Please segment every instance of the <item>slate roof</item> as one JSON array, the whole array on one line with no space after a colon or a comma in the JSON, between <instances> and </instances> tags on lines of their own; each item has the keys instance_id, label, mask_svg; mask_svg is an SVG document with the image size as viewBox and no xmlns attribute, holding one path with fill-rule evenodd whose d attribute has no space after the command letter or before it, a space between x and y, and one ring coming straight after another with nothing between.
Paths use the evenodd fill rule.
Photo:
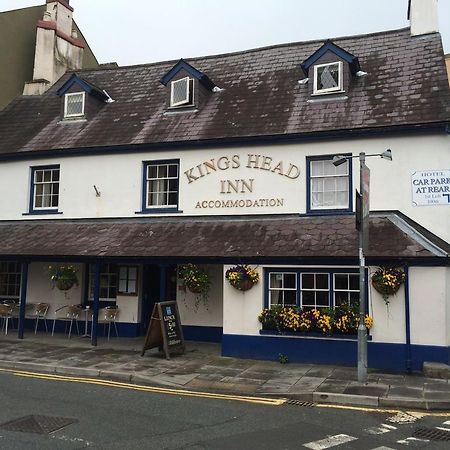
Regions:
<instances>
[{"instance_id":1,"label":"slate roof","mask_svg":"<svg viewBox=\"0 0 450 450\"><path fill-rule=\"evenodd\" d=\"M166 88L158 81L177 61L171 61L137 66L81 71L77 73L88 82L106 90L116 102L105 105L86 122L60 123L60 99L55 93L72 74L67 74L43 96L17 97L0 116L0 154L57 149L83 148L120 145L180 143L267 136L305 135L340 130L355 130L423 124L442 123L450 120L450 96L440 35L436 33L412 38L408 28L394 31L334 39L334 43L359 58L362 70L369 73L366 77L354 77L347 94L348 100L308 102L308 85L298 85L298 80L305 77L299 65L320 47L324 41L301 42L215 56L188 59L189 64L206 74L223 91L211 94L204 105L196 112L177 114L166 114Z\"/></svg>"},{"instance_id":2,"label":"slate roof","mask_svg":"<svg viewBox=\"0 0 450 450\"><path fill-rule=\"evenodd\" d=\"M308 258L352 258L357 262L358 250L358 238L354 216L340 216L321 217L269 217L256 219L235 217L221 218L154 218L136 219L75 221L57 220L50 221L46 220L0 222L0 257L28 256L49 258L70 257L81 259L88 257L132 258L172 258L196 260L228 260L238 262L247 259L266 261L274 259L304 261ZM388 217L370 217L370 247L367 257L372 258L387 258L391 259L436 257L435 253L401 230Z\"/></svg>"}]
</instances>

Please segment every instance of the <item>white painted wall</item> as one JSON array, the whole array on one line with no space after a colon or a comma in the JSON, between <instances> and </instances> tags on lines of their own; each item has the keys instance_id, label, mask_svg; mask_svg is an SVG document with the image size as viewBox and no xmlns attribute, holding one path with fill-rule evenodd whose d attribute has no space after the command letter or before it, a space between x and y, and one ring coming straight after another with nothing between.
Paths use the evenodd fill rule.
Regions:
<instances>
[{"instance_id":1,"label":"white painted wall","mask_svg":"<svg viewBox=\"0 0 450 450\"><path fill-rule=\"evenodd\" d=\"M449 337L449 331L450 325L448 320L450 305L450 295L448 295L448 278L449 269L444 267L414 267L410 269L410 303L411 325L411 344L422 344L442 346L450 344Z\"/></svg>"},{"instance_id":2,"label":"white painted wall","mask_svg":"<svg viewBox=\"0 0 450 450\"><path fill-rule=\"evenodd\" d=\"M223 292L222 265L206 265L204 266L211 279L211 287L206 306L200 301L198 308L194 308L197 295L192 293L187 289L182 289L182 283L178 279L177 297L177 301L182 325L217 327L222 327L223 323L223 303L224 299Z\"/></svg>"},{"instance_id":3,"label":"white painted wall","mask_svg":"<svg viewBox=\"0 0 450 450\"><path fill-rule=\"evenodd\" d=\"M55 263L34 262L29 265L28 281L27 288L27 304L38 303L42 302L50 304L47 318L53 319L55 310L62 305L83 304L84 283L87 281L84 278L84 266L81 264L73 264L78 270L79 285L65 292L52 287L48 270L48 265L54 265ZM118 294L116 303L119 308L118 322L136 323L140 322L139 309L139 299L138 295L135 296ZM84 312L80 318L80 320L84 320Z\"/></svg>"},{"instance_id":4,"label":"white painted wall","mask_svg":"<svg viewBox=\"0 0 450 450\"><path fill-rule=\"evenodd\" d=\"M224 334L258 335L261 327L257 318L264 306L263 273L263 267L258 267L257 269L260 276L260 281L249 290L243 292L238 290L231 286L229 282L225 279L225 273L233 265L227 265L223 267L223 272L222 276L224 280L224 328Z\"/></svg>"},{"instance_id":5,"label":"white painted wall","mask_svg":"<svg viewBox=\"0 0 450 450\"><path fill-rule=\"evenodd\" d=\"M205 149L194 151L172 151L79 157L52 158L33 161L4 162L0 164L0 188L14 194L0 198L0 220L35 219L45 219L50 216L23 216L28 210L30 185L30 165L61 164L61 174L60 215L50 217L54 219L79 218L136 217L136 212L141 210L142 182L142 161L180 158L180 209L186 215L306 213L306 157L324 154L352 153L356 155L361 151L368 153L379 153L388 148L392 149L394 161L390 162L377 158L368 158L367 163L371 170L371 210L399 210L445 240L450 241L450 205L412 206L411 176L414 171L445 169L450 167L450 136L442 134L410 137L390 137L328 142L319 142L226 149ZM215 171L190 183L184 172L211 158L217 160L223 156L232 157L237 154L241 163L239 168ZM272 170L279 161L283 161L285 172L291 163L298 166L300 173L299 178L291 179L274 172L246 167L249 153L264 155L272 158ZM271 207L196 208L197 203L204 201L273 199L283 199L283 206ZM221 180L233 180L238 179L253 180L253 193L237 194L221 194ZM353 162L353 188L359 186L358 161ZM95 196L94 183L102 193L100 197Z\"/></svg>"},{"instance_id":6,"label":"white painted wall","mask_svg":"<svg viewBox=\"0 0 450 450\"><path fill-rule=\"evenodd\" d=\"M61 291L55 287L53 288L48 271L48 266L55 263L34 262L29 265L28 273L27 294L27 304L36 303L49 303L50 307L47 316L49 319L53 319L55 315L55 310L59 307L65 305L82 304L83 282L83 266L79 264L72 264L78 268L78 275L79 285L73 287L68 291Z\"/></svg>"}]
</instances>

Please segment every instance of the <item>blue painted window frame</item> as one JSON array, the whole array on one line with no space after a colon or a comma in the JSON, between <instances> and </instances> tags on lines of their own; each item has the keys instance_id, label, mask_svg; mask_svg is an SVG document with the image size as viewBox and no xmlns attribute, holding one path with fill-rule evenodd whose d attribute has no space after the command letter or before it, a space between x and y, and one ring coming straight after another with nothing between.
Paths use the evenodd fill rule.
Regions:
<instances>
[{"instance_id":1,"label":"blue painted window frame","mask_svg":"<svg viewBox=\"0 0 450 450\"><path fill-rule=\"evenodd\" d=\"M334 274L359 274L359 268L332 268L326 267L304 268L297 268L284 267L270 268L264 268L264 308L269 308L269 273L295 273L297 285L296 302L295 306L302 307L301 300L301 273L312 273L329 274L329 301L328 308L334 308ZM365 291L366 293L366 311L368 311L368 286L366 281ZM366 280L368 280L368 271L366 268Z\"/></svg>"},{"instance_id":2,"label":"blue painted window frame","mask_svg":"<svg viewBox=\"0 0 450 450\"><path fill-rule=\"evenodd\" d=\"M180 159L163 159L161 160L155 160L143 161L142 172L142 190L141 209L138 213L150 214L173 213L177 213L181 212L179 209L180 178ZM147 168L150 166L164 165L165 164L177 164L178 168L177 191L177 198L176 207L160 207L151 208L147 207Z\"/></svg>"},{"instance_id":3,"label":"blue painted window frame","mask_svg":"<svg viewBox=\"0 0 450 450\"><path fill-rule=\"evenodd\" d=\"M59 189L58 194L58 207L54 208L41 208L35 209L34 205L35 187L35 172L38 170L46 170L59 169L59 187L60 189L61 183L61 169L59 164L55 164L51 165L39 166L34 166L30 167L30 184L29 207L28 212L23 215L40 215L63 214L59 211L60 197L61 190Z\"/></svg>"},{"instance_id":4,"label":"blue painted window frame","mask_svg":"<svg viewBox=\"0 0 450 450\"><path fill-rule=\"evenodd\" d=\"M347 215L353 213L353 168L352 159L348 159L348 169L349 191L349 200L347 208L315 209L311 208L311 162L313 161L332 160L336 153L331 155L319 155L306 157L306 174L307 214L310 215L336 215L340 214ZM344 153L343 156L353 156L348 153Z\"/></svg>"}]
</instances>

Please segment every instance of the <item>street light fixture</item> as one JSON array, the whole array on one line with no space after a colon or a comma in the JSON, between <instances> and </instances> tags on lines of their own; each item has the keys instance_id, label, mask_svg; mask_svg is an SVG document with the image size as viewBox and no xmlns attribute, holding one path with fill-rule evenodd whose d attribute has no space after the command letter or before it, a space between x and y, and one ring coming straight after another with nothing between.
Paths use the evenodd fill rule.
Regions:
<instances>
[{"instance_id":1,"label":"street light fixture","mask_svg":"<svg viewBox=\"0 0 450 450\"><path fill-rule=\"evenodd\" d=\"M367 331L365 326L366 304L366 284L365 261L365 254L368 248L368 223L369 217L370 171L365 162L365 158L377 156L387 160L392 161L392 153L390 149L378 154L372 154L366 155L363 151L356 156L335 155L332 160L334 166L339 166L343 164L348 160L355 158L359 158L360 166L360 193L357 192L357 203L356 212L357 218L356 222L359 233L359 269L360 291L359 317L358 336L358 382L365 383L367 376Z\"/></svg>"}]
</instances>

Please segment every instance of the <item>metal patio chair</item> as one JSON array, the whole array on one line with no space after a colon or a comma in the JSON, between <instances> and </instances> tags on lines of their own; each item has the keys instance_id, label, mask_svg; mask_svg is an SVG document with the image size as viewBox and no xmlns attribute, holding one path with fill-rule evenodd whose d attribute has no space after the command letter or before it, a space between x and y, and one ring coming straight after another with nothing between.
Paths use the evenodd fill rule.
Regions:
<instances>
[{"instance_id":1,"label":"metal patio chair","mask_svg":"<svg viewBox=\"0 0 450 450\"><path fill-rule=\"evenodd\" d=\"M13 316L12 313L14 308L14 304L10 303L2 303L4 304L0 304L0 319L2 319L2 329L5 333L6 336L8 333L8 329L9 319L13 320Z\"/></svg>"},{"instance_id":2,"label":"metal patio chair","mask_svg":"<svg viewBox=\"0 0 450 450\"><path fill-rule=\"evenodd\" d=\"M35 334L37 334L39 320L43 320L45 327L46 332L48 332L47 321L47 315L49 308L50 305L47 303L37 303L34 307L33 315L35 318Z\"/></svg>"},{"instance_id":3,"label":"metal patio chair","mask_svg":"<svg viewBox=\"0 0 450 450\"><path fill-rule=\"evenodd\" d=\"M104 335L107 323L108 325L108 342L110 338L111 324L113 324L115 329L116 337L119 337L116 322L117 317L119 313L119 308L114 306L108 306L99 310L98 319L98 324L104 324Z\"/></svg>"},{"instance_id":4,"label":"metal patio chair","mask_svg":"<svg viewBox=\"0 0 450 450\"><path fill-rule=\"evenodd\" d=\"M55 310L55 316L53 320L52 335L54 335L55 325L57 320L66 322L66 330L67 328L67 323L70 322L69 332L68 337L70 340L73 324L75 322L77 329L78 335L80 334L79 331L78 320L82 309L80 305L65 305L60 307Z\"/></svg>"}]
</instances>

